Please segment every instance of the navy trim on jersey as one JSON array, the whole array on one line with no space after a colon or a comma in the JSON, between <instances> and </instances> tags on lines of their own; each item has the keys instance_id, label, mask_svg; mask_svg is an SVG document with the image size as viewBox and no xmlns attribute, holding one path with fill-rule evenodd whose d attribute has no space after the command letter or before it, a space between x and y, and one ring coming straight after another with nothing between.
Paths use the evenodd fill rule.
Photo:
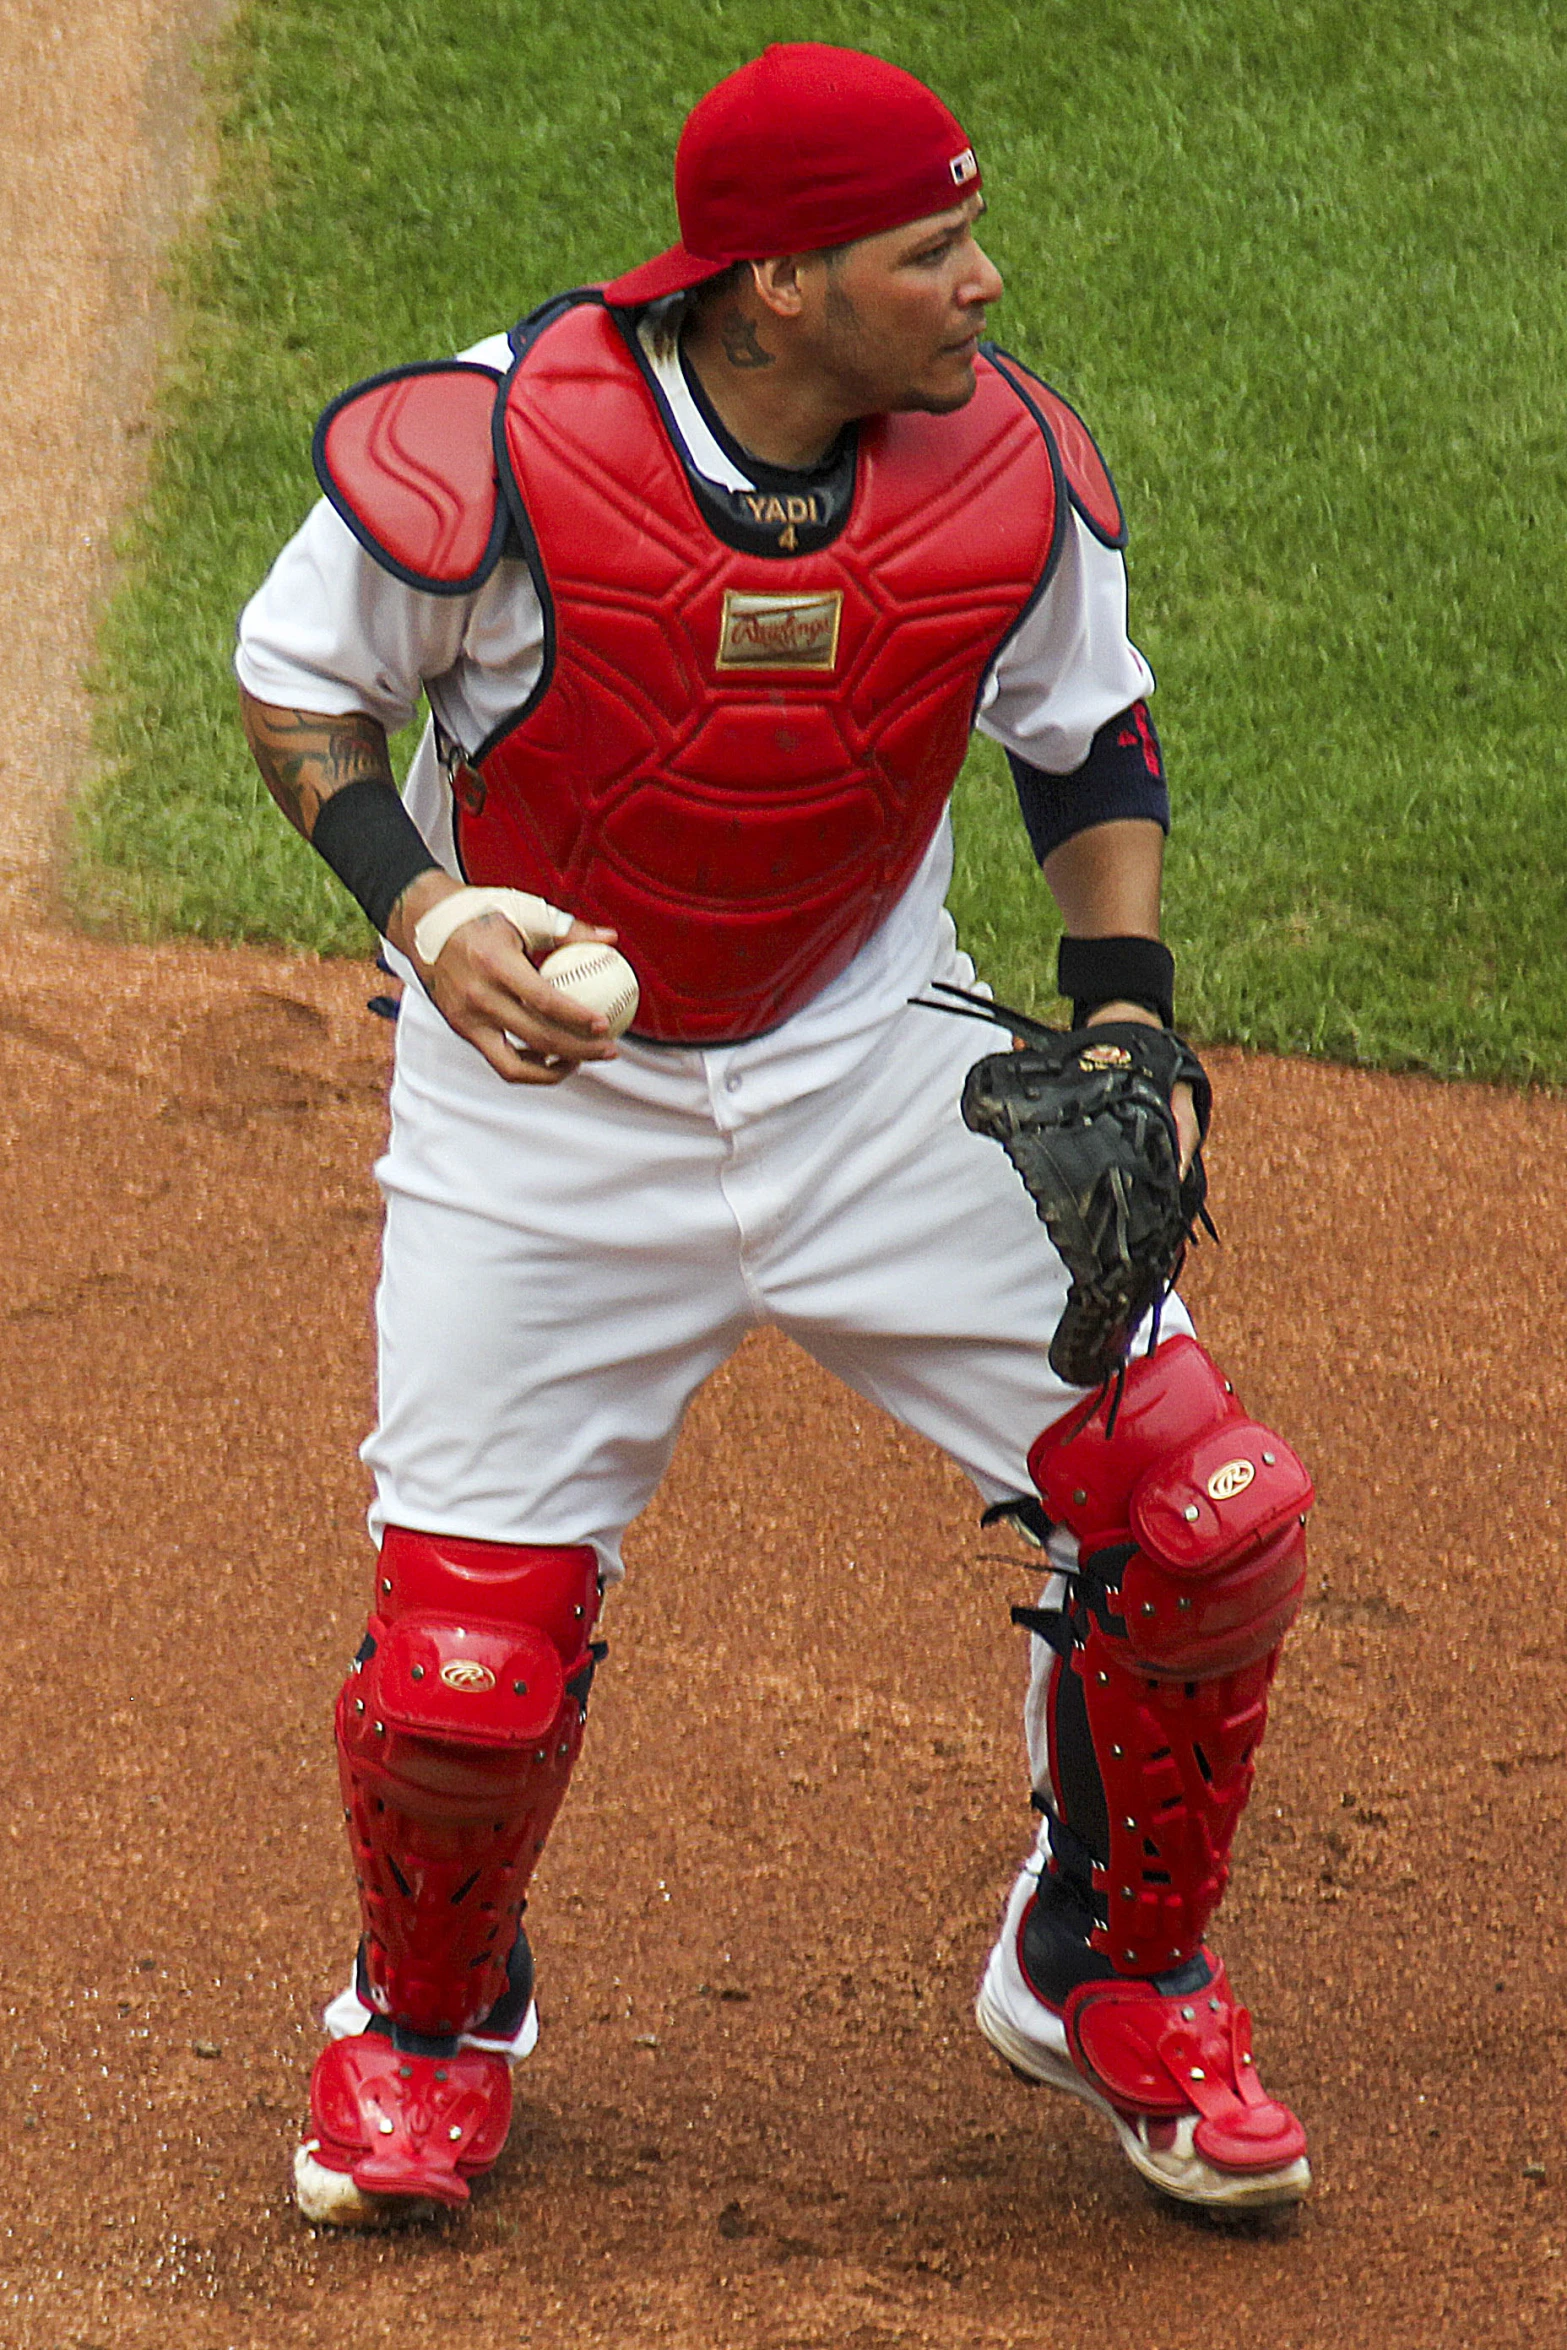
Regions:
<instances>
[{"instance_id":1,"label":"navy trim on jersey","mask_svg":"<svg viewBox=\"0 0 1567 2350\"><path fill-rule=\"evenodd\" d=\"M331 401L318 420L312 439L312 464L323 493L362 547L393 577L422 592L445 597L472 593L487 580L504 551L509 533L509 517L504 499L497 495L496 514L483 557L477 569L457 581L438 580L411 570L391 556L340 492L326 460L325 445L328 428L341 410L364 394L400 380L454 373L482 374L498 387L502 380L500 371L476 361L447 360L399 366L357 383Z\"/></svg>"},{"instance_id":2,"label":"navy trim on jersey","mask_svg":"<svg viewBox=\"0 0 1567 2350\"><path fill-rule=\"evenodd\" d=\"M793 560L832 544L851 520L858 479L858 427L847 425L818 466L794 469L774 465L745 449L724 426L683 352L678 353L682 374L701 417L724 454L754 481L750 499L762 494L821 499L828 505L827 520L816 524L798 519L788 526L796 544L782 545L778 528L745 512L748 494L711 481L695 463L685 445L666 394L642 344L637 324L641 309L610 309L610 314L653 399L672 452L681 467L702 522L721 543L764 560Z\"/></svg>"}]
</instances>

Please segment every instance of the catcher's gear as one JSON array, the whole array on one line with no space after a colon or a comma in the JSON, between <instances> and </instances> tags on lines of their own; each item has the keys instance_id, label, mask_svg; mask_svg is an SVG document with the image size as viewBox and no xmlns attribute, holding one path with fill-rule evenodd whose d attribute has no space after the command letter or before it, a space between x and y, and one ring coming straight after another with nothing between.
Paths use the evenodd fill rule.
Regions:
<instances>
[{"instance_id":1,"label":"catcher's gear","mask_svg":"<svg viewBox=\"0 0 1567 2350\"><path fill-rule=\"evenodd\" d=\"M392 2037L372 2031L330 2042L318 2060L311 2079L309 2131L295 2155L295 2197L304 2216L318 2225L372 2227L419 2215L431 2205L457 2206L469 2201L469 2182L492 2167L507 2140L512 2106L510 2068L500 2056L465 2048L440 2057L396 2047Z\"/></svg>"},{"instance_id":2,"label":"catcher's gear","mask_svg":"<svg viewBox=\"0 0 1567 2350\"><path fill-rule=\"evenodd\" d=\"M1054 1847L1068 1874L1086 1873L1092 1945L1121 1975L1162 1976L1194 1959L1227 1880L1229 1850L1248 1795L1282 1637L1298 1611L1305 1581L1305 1518L1314 1494L1306 1469L1283 1439L1245 1414L1228 1383L1195 1339L1180 1335L1129 1367L1117 1410L1104 1397L1068 1415L1038 1438L1028 1462L1049 1518L1078 1537L1078 1559L1060 1611L1018 1610L1019 1618L1056 1652L1049 1698Z\"/></svg>"},{"instance_id":3,"label":"catcher's gear","mask_svg":"<svg viewBox=\"0 0 1567 2350\"><path fill-rule=\"evenodd\" d=\"M323 417L315 452L324 489L371 555L395 576L436 593L470 592L508 550L528 561L549 620L534 692L449 771L459 868L471 883L520 887L619 933L644 979L638 1033L670 1044L726 1044L773 1029L821 991L879 929L924 857L967 749L975 698L999 647L1051 577L1070 537L1069 487L1100 537L1119 543L1120 508L1087 433L1063 401L980 355L973 399L954 415L872 418L807 496L716 490L685 457L640 344L587 288L547 304L513 331L516 363L501 386L471 364L399 371L351 391Z\"/></svg>"},{"instance_id":4,"label":"catcher's gear","mask_svg":"<svg viewBox=\"0 0 1567 2350\"><path fill-rule=\"evenodd\" d=\"M962 1096L962 1116L970 1128L1003 1144L1072 1279L1067 1301L1049 1347L1050 1365L1068 1385L1095 1387L1121 1370L1137 1327L1173 1285L1195 1224L1206 1217L1206 1182L1199 1148L1183 1177L1171 1096L1177 1083L1190 1085L1201 1134L1207 1135L1212 1090L1196 1054L1173 1032L1133 1022L1108 1022L1070 1033L1052 1030L1011 1009L936 983L943 994L961 998L961 1006L1027 1039L1019 1049L985 1057L970 1068Z\"/></svg>"},{"instance_id":5,"label":"catcher's gear","mask_svg":"<svg viewBox=\"0 0 1567 2350\"><path fill-rule=\"evenodd\" d=\"M1292 2111L1263 2091L1251 2053L1248 2011L1235 2001L1222 1963L1206 1950L1176 1981L1134 1981L1102 1973L1061 1987L1042 1980L1035 1945L1058 1889L1042 1842L1016 1881L977 1996L975 2016L986 2039L1024 2078L1075 2094L1111 2121L1126 2157L1153 2186L1175 2199L1224 2213L1282 2207L1298 2200L1311 2184L1305 2133Z\"/></svg>"},{"instance_id":6,"label":"catcher's gear","mask_svg":"<svg viewBox=\"0 0 1567 2350\"><path fill-rule=\"evenodd\" d=\"M591 1640L599 1599L596 1553L588 1546L539 1548L430 1535L392 1527L384 1535L367 1635L339 1698L336 1725L343 1795L360 1892L368 2002L402 2032L454 2041L503 1997L525 1890L562 1798L579 1749L595 1656Z\"/></svg>"},{"instance_id":7,"label":"catcher's gear","mask_svg":"<svg viewBox=\"0 0 1567 2350\"><path fill-rule=\"evenodd\" d=\"M512 2105L507 2051L473 2044L475 2031L518 1987L511 1978L526 1887L563 1796L580 1744L597 1649L591 1638L600 1598L596 1554L588 1545L545 1549L386 1528L367 1633L338 1700L336 1727L343 1796L359 1886L363 1941L355 1987L372 2013L367 2028L329 2042L312 2074L309 2133L295 2156L295 2197L306 2217L322 2225L375 2226L433 2204L460 2204L504 2147Z\"/></svg>"}]
</instances>

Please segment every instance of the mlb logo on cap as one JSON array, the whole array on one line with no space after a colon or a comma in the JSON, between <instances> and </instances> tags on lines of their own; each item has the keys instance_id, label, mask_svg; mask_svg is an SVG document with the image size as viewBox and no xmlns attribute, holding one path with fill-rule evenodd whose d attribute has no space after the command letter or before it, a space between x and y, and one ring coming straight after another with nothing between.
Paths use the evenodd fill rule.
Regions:
<instances>
[{"instance_id":1,"label":"mlb logo on cap","mask_svg":"<svg viewBox=\"0 0 1567 2350\"><path fill-rule=\"evenodd\" d=\"M978 177L978 165L972 148L966 148L958 155L951 158L949 167L954 185L961 187Z\"/></svg>"}]
</instances>

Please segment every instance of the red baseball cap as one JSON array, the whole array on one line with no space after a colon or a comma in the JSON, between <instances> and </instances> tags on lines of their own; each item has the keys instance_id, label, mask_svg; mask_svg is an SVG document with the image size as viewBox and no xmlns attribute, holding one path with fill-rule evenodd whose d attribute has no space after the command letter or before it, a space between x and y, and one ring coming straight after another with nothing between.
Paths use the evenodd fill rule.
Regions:
<instances>
[{"instance_id":1,"label":"red baseball cap","mask_svg":"<svg viewBox=\"0 0 1567 2350\"><path fill-rule=\"evenodd\" d=\"M740 261L838 246L947 209L981 187L980 172L966 134L942 101L915 77L875 56L819 43L775 44L710 90L687 116L676 152L674 175L681 242L603 288L608 303L629 308L689 288Z\"/></svg>"}]
</instances>

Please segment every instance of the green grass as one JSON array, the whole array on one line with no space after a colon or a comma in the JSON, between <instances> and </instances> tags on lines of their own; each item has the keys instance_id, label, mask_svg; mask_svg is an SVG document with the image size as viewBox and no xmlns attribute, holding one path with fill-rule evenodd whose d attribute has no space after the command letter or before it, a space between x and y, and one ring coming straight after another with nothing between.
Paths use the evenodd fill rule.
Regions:
<instances>
[{"instance_id":1,"label":"green grass","mask_svg":"<svg viewBox=\"0 0 1567 2350\"><path fill-rule=\"evenodd\" d=\"M1130 509L1134 633L1155 664L1177 808L1167 894L1185 1018L1198 1035L1370 1063L1567 1080L1567 823L1560 762L1562 530L1567 449L1567 16L1550 0L1383 0L1371 11L1336 0L1037 0L1029 8L612 0L528 10L504 0L250 0L221 58L222 166L215 208L176 270L187 330L169 380L154 477L101 648L103 780L82 810L74 891L89 919L356 952L367 933L338 888L265 803L236 733L228 668L233 614L313 495L308 431L330 393L374 368L461 347L561 287L628 266L674 234L666 163L682 113L703 87L770 38L820 37L878 49L938 84L971 129L988 178L991 249L1010 281L996 331L1085 407ZM995 753L981 745L960 788L959 922L1002 991L1044 1004L1054 923Z\"/></svg>"}]
</instances>

